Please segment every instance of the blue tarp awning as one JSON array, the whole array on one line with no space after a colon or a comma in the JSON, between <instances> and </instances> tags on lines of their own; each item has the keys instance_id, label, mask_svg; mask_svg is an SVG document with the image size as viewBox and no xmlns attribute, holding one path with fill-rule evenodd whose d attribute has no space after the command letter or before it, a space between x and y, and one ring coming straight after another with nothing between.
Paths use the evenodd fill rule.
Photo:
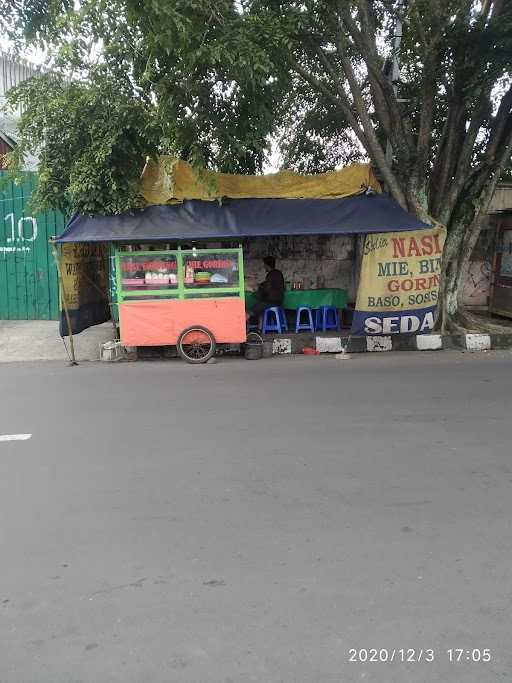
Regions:
<instances>
[{"instance_id":1,"label":"blue tarp awning","mask_svg":"<svg viewBox=\"0 0 512 683\"><path fill-rule=\"evenodd\" d=\"M180 204L153 206L126 214L110 216L95 215L91 216L79 215L74 216L56 242L93 242L102 241L143 242L155 240L201 240L225 238L234 240L250 237L261 237L295 235L336 235L398 231L423 229L429 226L405 211L387 194L363 195L340 199L227 199L220 203L213 201L189 200Z\"/></svg>"}]
</instances>

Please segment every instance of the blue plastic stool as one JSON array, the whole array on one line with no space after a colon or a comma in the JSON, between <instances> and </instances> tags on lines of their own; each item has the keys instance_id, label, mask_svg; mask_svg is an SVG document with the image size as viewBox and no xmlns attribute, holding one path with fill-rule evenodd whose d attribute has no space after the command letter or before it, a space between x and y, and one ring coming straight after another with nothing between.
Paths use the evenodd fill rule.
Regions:
<instances>
[{"instance_id":1,"label":"blue plastic stool","mask_svg":"<svg viewBox=\"0 0 512 683\"><path fill-rule=\"evenodd\" d=\"M269 332L276 332L280 334L284 331L288 331L288 328L284 308L277 306L275 307L270 307L265 309L263 316L262 333L266 334ZM274 320L271 320L273 316Z\"/></svg>"},{"instance_id":2,"label":"blue plastic stool","mask_svg":"<svg viewBox=\"0 0 512 683\"><path fill-rule=\"evenodd\" d=\"M296 321L295 332L298 333L301 331L306 331L315 332L315 327L313 317L312 309L308 307L298 307L296 314ZM303 315L306 315L306 322L302 322Z\"/></svg>"},{"instance_id":3,"label":"blue plastic stool","mask_svg":"<svg viewBox=\"0 0 512 683\"><path fill-rule=\"evenodd\" d=\"M316 317L315 324L316 330L326 331L329 330L340 330L340 320L338 310L336 307L330 306L323 306L316 310Z\"/></svg>"}]
</instances>

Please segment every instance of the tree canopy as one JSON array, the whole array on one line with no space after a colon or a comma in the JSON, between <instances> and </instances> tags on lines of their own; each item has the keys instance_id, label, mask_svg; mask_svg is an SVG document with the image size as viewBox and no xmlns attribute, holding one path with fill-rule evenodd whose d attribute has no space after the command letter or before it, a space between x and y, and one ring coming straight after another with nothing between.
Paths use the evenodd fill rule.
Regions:
<instances>
[{"instance_id":1,"label":"tree canopy","mask_svg":"<svg viewBox=\"0 0 512 683\"><path fill-rule=\"evenodd\" d=\"M52 70L16 89L12 99L25 107L20 126L20 145L10 162L15 169L26 151L40 151L41 179L38 200L49 205L65 204L76 211L120 212L138 204L137 182L145 156L173 152L200 167L206 165L227 172L260 172L272 141L277 142L285 165L308 171L325 170L356 158L370 158L392 195L404 207L423 218L435 219L448 227L444 279L445 318L454 320L459 310L457 293L492 193L512 154L512 3L502 0L281 0L80 0L0 0L4 25L14 40L40 45L52 54ZM393 68L393 56L400 57L400 69Z\"/></svg>"}]
</instances>

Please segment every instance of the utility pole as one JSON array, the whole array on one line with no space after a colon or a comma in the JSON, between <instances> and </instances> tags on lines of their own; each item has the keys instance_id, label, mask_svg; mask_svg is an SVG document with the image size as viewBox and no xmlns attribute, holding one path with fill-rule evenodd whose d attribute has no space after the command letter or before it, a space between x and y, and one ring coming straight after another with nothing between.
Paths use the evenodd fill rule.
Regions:
<instances>
[{"instance_id":1,"label":"utility pole","mask_svg":"<svg viewBox=\"0 0 512 683\"><path fill-rule=\"evenodd\" d=\"M400 52L402 37L402 20L398 14L396 21L393 39L392 56L392 65L390 77L391 82L396 98L398 94L398 85L400 78ZM390 166L392 165L393 157L393 149L390 141L388 138L386 149L386 159Z\"/></svg>"}]
</instances>

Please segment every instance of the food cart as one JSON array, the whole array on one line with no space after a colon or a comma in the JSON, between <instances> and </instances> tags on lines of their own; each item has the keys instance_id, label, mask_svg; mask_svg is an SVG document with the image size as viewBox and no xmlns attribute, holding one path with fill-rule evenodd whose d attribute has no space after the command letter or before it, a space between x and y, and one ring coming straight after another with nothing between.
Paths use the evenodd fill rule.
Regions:
<instances>
[{"instance_id":1,"label":"food cart","mask_svg":"<svg viewBox=\"0 0 512 683\"><path fill-rule=\"evenodd\" d=\"M285 262L289 237L311 240L316 252L307 255L304 241L299 256L284 266L285 274L300 278L306 268L310 279L316 275L318 289L286 289L283 304L284 310L295 311L305 306L313 309L323 306L346 307L347 291L331 288L341 280L329 276L330 289L319 271L323 268L324 238L425 229L429 226L407 213L381 190L370 165L361 165L317 176L302 176L288 172L266 176L238 176L207 172L208 182L184 161L165 159L155 168L148 162L143 190L146 206L120 215L76 214L54 243L69 251L65 268L59 267L62 294L61 337L76 334L89 327L107 321L110 309L115 319L118 311L121 344L130 347L175 346L182 357L191 362L205 362L214 355L216 345L246 343L244 268L241 246L236 249L226 248L244 241L252 282L262 273L252 265L264 254L274 253ZM345 249L335 269L345 260L352 274L351 249ZM96 242L101 256L90 258L90 249ZM110 278L105 267L107 248L115 252L109 256ZM184 249L186 244L212 248ZM263 249L250 249L260 239ZM251 294L247 293L247 308L251 309Z\"/></svg>"},{"instance_id":2,"label":"food cart","mask_svg":"<svg viewBox=\"0 0 512 683\"><path fill-rule=\"evenodd\" d=\"M119 310L120 340L126 346L176 346L178 354L189 363L204 363L214 356L218 345L246 342L246 329L243 252L240 247L233 249L190 249L138 251L115 250L116 281Z\"/></svg>"}]
</instances>

